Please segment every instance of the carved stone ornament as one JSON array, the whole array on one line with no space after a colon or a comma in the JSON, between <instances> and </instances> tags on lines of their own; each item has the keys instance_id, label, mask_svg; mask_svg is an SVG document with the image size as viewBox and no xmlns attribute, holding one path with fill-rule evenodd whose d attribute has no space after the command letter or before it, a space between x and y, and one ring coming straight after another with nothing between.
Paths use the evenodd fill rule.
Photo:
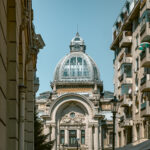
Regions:
<instances>
[{"instance_id":1,"label":"carved stone ornament","mask_svg":"<svg viewBox=\"0 0 150 150\"><path fill-rule=\"evenodd\" d=\"M65 123L66 125L66 123L70 124L74 124L81 123L79 124L83 123L83 122L85 119L84 115L76 112L72 112L70 113L69 113L62 117L61 122L61 123Z\"/></svg>"}]
</instances>

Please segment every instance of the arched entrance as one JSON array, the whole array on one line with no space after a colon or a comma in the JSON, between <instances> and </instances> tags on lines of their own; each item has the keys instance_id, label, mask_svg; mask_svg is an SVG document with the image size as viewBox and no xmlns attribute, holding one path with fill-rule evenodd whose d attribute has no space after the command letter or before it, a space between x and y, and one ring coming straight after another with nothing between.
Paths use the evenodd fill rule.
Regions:
<instances>
[{"instance_id":1,"label":"arched entrance","mask_svg":"<svg viewBox=\"0 0 150 150\"><path fill-rule=\"evenodd\" d=\"M91 122L95 122L98 127L98 122L94 121L93 118L93 113L92 109L93 105L92 105L85 99L79 95L75 94L77 95L66 95L60 98L56 102L51 108L51 119L50 123L51 131L51 139L56 141L53 150L59 149L63 149L65 146L67 150L72 149L77 149L77 147L79 147L83 149L87 149L90 145L91 140L90 142L91 137L87 136L91 131L91 125L90 127Z\"/></svg>"}]
</instances>

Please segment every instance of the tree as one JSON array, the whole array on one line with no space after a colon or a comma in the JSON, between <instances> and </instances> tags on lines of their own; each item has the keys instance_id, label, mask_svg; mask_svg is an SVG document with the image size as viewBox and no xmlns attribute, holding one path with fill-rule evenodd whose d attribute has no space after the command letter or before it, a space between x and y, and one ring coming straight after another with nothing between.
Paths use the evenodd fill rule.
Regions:
<instances>
[{"instance_id":1,"label":"tree","mask_svg":"<svg viewBox=\"0 0 150 150\"><path fill-rule=\"evenodd\" d=\"M53 145L54 141L46 141L47 138L49 134L45 135L43 133L43 125L40 119L38 117L36 112L34 115L34 144L35 150L51 150L51 149Z\"/></svg>"}]
</instances>

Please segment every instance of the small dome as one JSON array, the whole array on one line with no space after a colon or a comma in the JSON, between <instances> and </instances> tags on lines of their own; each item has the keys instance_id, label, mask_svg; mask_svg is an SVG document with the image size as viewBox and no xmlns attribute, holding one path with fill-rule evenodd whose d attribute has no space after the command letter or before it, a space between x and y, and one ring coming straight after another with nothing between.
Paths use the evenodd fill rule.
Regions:
<instances>
[{"instance_id":1,"label":"small dome","mask_svg":"<svg viewBox=\"0 0 150 150\"><path fill-rule=\"evenodd\" d=\"M71 40L70 47L70 52L74 52L79 51L85 52L86 46L84 45L84 41L80 36L78 32L77 32L75 37Z\"/></svg>"},{"instance_id":2,"label":"small dome","mask_svg":"<svg viewBox=\"0 0 150 150\"><path fill-rule=\"evenodd\" d=\"M97 67L94 61L86 54L82 52L72 52L63 58L58 64L55 70L54 80L57 81L63 81L67 82L71 81L75 82L86 81L100 81L99 72Z\"/></svg>"},{"instance_id":3,"label":"small dome","mask_svg":"<svg viewBox=\"0 0 150 150\"><path fill-rule=\"evenodd\" d=\"M71 45L74 45L78 43L78 44L83 45L84 45L84 41L80 36L78 32L77 32L75 37L71 40Z\"/></svg>"}]
</instances>

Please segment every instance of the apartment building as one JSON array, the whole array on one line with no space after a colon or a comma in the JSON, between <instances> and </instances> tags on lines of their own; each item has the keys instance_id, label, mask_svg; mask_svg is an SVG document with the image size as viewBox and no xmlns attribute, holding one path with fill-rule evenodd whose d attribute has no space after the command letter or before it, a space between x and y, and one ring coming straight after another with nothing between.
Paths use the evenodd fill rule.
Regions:
<instances>
[{"instance_id":1,"label":"apartment building","mask_svg":"<svg viewBox=\"0 0 150 150\"><path fill-rule=\"evenodd\" d=\"M39 50L44 47L44 43L40 35L35 33L33 22L32 0L0 0L0 150L34 150L34 102L35 94L38 88L39 80L36 76L36 65L37 57Z\"/></svg>"},{"instance_id":2,"label":"apartment building","mask_svg":"<svg viewBox=\"0 0 150 150\"><path fill-rule=\"evenodd\" d=\"M115 92L114 93L117 97L119 101L118 119L117 120L116 146L120 149L124 149L126 148L130 149L143 150L148 147L147 141L150 137L150 43L149 45L150 39L150 0L127 0L124 5L114 24L113 29L113 41L110 49L114 51L114 88Z\"/></svg>"}]
</instances>

